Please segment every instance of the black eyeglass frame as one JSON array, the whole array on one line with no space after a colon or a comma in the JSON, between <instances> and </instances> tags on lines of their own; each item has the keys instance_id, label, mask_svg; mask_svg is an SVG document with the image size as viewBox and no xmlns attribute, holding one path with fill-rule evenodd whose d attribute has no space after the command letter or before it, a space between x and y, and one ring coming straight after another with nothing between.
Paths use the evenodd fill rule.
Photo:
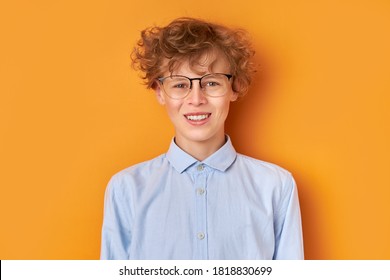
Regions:
<instances>
[{"instance_id":1,"label":"black eyeglass frame","mask_svg":"<svg viewBox=\"0 0 390 280\"><path fill-rule=\"evenodd\" d=\"M180 75L172 75L164 77L158 78L157 79L163 86L164 84L164 80L168 78L177 77L185 78L189 80L190 81L190 85L188 93L184 96L181 98L184 98L189 94L192 89L192 85L193 85L192 81L197 80L199 80L199 85L201 89L203 89L202 87L201 80L206 77L214 75L223 75L227 77L229 82L232 77L234 76L230 74L220 73L210 73L198 78L190 78L186 76ZM172 98L172 97L167 94L164 88L164 91L168 96ZM175 97L174 99L176 99ZM180 97L179 99L181 99Z\"/></svg>"}]
</instances>

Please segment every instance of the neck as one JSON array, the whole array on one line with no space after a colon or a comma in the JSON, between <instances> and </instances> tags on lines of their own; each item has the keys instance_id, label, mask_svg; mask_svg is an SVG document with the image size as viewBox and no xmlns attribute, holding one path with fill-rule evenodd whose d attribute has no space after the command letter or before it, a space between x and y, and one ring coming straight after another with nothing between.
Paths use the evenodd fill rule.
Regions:
<instances>
[{"instance_id":1,"label":"neck","mask_svg":"<svg viewBox=\"0 0 390 280\"><path fill-rule=\"evenodd\" d=\"M200 161L204 160L218 150L224 145L226 141L224 132L222 135L219 135L213 139L209 139L204 141L193 141L176 136L175 138L175 142L180 148L193 157Z\"/></svg>"}]
</instances>

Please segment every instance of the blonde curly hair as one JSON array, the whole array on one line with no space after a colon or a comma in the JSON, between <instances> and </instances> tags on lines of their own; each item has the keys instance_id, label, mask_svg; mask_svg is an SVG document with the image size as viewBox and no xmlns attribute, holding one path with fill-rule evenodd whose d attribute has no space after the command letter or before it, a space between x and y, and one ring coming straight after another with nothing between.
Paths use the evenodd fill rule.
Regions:
<instances>
[{"instance_id":1,"label":"blonde curly hair","mask_svg":"<svg viewBox=\"0 0 390 280\"><path fill-rule=\"evenodd\" d=\"M141 38L135 46L131 55L132 63L133 68L144 73L143 78L147 88L156 88L156 79L160 77L168 70L171 74L182 61L189 61L190 66L196 64L202 55L215 51L220 51L226 58L230 66L231 73L233 77L232 89L240 96L244 95L248 91L255 70L255 66L253 61L254 51L251 45L247 32L241 29L235 29L198 19L192 18L185 17L176 19L164 27L160 27L154 26L141 31Z\"/></svg>"}]
</instances>

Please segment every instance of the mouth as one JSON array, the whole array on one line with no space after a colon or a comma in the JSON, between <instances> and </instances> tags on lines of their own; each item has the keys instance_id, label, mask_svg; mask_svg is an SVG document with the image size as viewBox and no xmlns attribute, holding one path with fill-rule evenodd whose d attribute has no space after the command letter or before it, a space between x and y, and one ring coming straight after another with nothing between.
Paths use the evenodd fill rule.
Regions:
<instances>
[{"instance_id":1,"label":"mouth","mask_svg":"<svg viewBox=\"0 0 390 280\"><path fill-rule=\"evenodd\" d=\"M189 113L184 115L186 119L190 121L197 122L203 121L207 119L211 116L211 113Z\"/></svg>"}]
</instances>

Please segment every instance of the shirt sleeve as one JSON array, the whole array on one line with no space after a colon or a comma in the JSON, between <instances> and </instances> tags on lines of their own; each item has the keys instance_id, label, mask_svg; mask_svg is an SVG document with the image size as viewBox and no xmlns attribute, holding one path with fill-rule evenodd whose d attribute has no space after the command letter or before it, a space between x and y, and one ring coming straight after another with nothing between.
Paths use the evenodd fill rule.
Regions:
<instances>
[{"instance_id":1,"label":"shirt sleeve","mask_svg":"<svg viewBox=\"0 0 390 280\"><path fill-rule=\"evenodd\" d=\"M124 185L121 184L121 180L114 176L110 181L106 189L104 205L104 214L102 230L101 251L100 259L104 260L113 259L120 260L129 259L129 254L131 242L131 214L129 194Z\"/></svg>"},{"instance_id":2,"label":"shirt sleeve","mask_svg":"<svg viewBox=\"0 0 390 280\"><path fill-rule=\"evenodd\" d=\"M291 175L286 180L284 184L281 200L275 223L275 249L273 259L298 260L304 259L303 240L300 209L297 188L294 180Z\"/></svg>"}]
</instances>

